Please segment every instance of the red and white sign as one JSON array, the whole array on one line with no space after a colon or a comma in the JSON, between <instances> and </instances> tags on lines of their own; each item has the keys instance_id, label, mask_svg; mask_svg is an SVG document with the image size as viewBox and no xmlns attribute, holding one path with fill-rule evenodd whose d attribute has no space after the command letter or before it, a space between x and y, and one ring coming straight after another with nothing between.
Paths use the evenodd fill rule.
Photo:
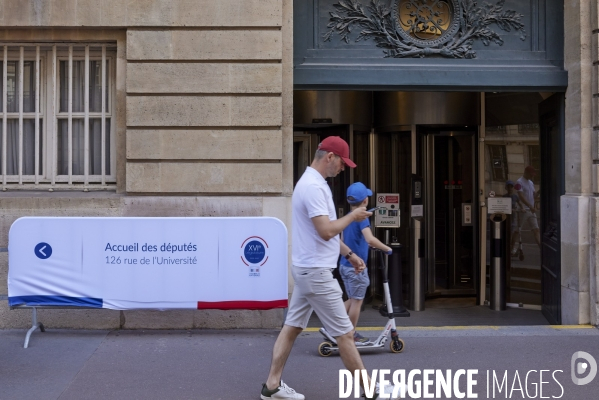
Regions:
<instances>
[{"instance_id":1,"label":"red and white sign","mask_svg":"<svg viewBox=\"0 0 599 400\"><path fill-rule=\"evenodd\" d=\"M381 193L377 195L377 202L376 206L381 208L375 211L375 227L396 228L400 227L400 196L396 193Z\"/></svg>"}]
</instances>

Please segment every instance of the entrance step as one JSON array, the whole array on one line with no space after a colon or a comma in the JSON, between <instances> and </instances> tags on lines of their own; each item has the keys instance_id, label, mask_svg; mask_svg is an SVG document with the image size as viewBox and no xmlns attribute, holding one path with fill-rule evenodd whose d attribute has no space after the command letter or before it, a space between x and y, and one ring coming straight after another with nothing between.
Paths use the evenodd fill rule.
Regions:
<instances>
[{"instance_id":1,"label":"entrance step","mask_svg":"<svg viewBox=\"0 0 599 400\"><path fill-rule=\"evenodd\" d=\"M522 290L531 291L537 293L541 293L541 283L540 279L532 279L512 276L510 283L511 290Z\"/></svg>"},{"instance_id":2,"label":"entrance step","mask_svg":"<svg viewBox=\"0 0 599 400\"><path fill-rule=\"evenodd\" d=\"M535 279L540 281L541 277L541 272L540 268L528 268L516 267L512 265L510 271L512 279L517 278Z\"/></svg>"}]
</instances>

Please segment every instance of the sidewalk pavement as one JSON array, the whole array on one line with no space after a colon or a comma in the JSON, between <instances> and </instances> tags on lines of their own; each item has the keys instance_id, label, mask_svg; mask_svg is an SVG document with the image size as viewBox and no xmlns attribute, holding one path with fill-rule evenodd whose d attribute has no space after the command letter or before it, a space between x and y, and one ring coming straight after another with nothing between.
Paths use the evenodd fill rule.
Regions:
<instances>
[{"instance_id":1,"label":"sidewalk pavement","mask_svg":"<svg viewBox=\"0 0 599 400\"><path fill-rule=\"evenodd\" d=\"M0 330L0 400L86 399L145 399L258 400L261 386L268 374L273 344L278 334L278 330L96 331L56 330L50 328L44 333L37 331L33 334L28 349L22 348L26 330ZM387 349L372 349L362 354L367 369L407 369L451 369L453 374L459 369L477 369L475 392L481 398L487 398L486 370L494 371L501 381L507 369L507 385L500 394L496 388L495 398L506 398L507 387L516 389L511 394L512 399L531 398L542 379L543 396L553 396L565 399L597 399L599 391L599 375L589 384L577 387L571 379L571 358L576 351L585 351L599 361L599 330L593 327L514 326L488 326L484 327L408 327L398 330L405 343L404 353L394 354ZM323 338L312 328L300 335L292 352L283 375L284 381L311 400L339 399L339 370L343 368L340 357L336 355L325 358L318 356L317 349ZM372 338L379 333L371 328L361 333ZM460 382L460 390L467 390L464 377ZM538 370L550 370L541 379ZM526 380L526 373L535 370ZM517 375L523 390L518 388Z\"/></svg>"}]
</instances>

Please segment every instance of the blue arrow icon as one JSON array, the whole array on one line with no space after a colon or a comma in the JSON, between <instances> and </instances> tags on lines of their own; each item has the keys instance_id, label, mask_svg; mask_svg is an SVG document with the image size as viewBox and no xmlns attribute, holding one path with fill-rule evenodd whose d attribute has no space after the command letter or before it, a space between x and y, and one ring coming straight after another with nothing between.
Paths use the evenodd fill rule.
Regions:
<instances>
[{"instance_id":1,"label":"blue arrow icon","mask_svg":"<svg viewBox=\"0 0 599 400\"><path fill-rule=\"evenodd\" d=\"M41 259L45 259L49 258L52 254L52 247L48 244L43 242L38 244L35 247L34 252L37 257Z\"/></svg>"}]
</instances>

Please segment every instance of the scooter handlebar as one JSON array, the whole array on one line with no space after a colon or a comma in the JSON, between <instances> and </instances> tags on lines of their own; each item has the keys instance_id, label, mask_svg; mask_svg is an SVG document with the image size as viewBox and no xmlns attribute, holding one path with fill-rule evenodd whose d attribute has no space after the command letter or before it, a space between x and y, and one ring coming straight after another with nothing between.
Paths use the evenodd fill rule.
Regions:
<instances>
[{"instance_id":1,"label":"scooter handlebar","mask_svg":"<svg viewBox=\"0 0 599 400\"><path fill-rule=\"evenodd\" d=\"M383 253L387 255L392 255L393 251L394 250L385 251L374 247L370 247L371 250L375 250L374 251Z\"/></svg>"}]
</instances>

